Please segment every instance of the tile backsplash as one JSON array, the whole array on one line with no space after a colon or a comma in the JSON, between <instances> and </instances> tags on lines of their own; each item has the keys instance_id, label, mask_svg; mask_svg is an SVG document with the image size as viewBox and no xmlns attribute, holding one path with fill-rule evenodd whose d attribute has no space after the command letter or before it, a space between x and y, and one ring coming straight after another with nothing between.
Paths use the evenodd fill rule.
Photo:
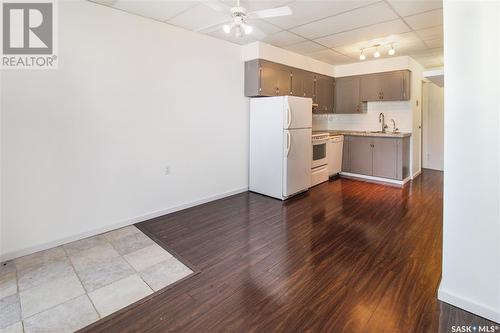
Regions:
<instances>
[{"instance_id":1,"label":"tile backsplash","mask_svg":"<svg viewBox=\"0 0 500 333\"><path fill-rule=\"evenodd\" d=\"M341 114L319 115L313 115L313 130L351 130L370 131L381 130L381 125L379 122L379 115L382 111L385 116L386 124L390 127L387 129L392 130L392 124L391 119L395 120L397 128L402 132L412 132L412 114L410 101L400 101L386 102L368 102L366 113L358 114Z\"/></svg>"}]
</instances>

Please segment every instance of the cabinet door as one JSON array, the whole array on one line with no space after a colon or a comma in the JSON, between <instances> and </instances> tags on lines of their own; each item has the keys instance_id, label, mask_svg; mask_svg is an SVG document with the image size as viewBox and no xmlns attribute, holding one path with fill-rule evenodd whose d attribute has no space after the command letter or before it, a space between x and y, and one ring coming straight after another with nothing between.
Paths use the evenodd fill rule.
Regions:
<instances>
[{"instance_id":1,"label":"cabinet door","mask_svg":"<svg viewBox=\"0 0 500 333\"><path fill-rule=\"evenodd\" d=\"M361 75L361 101L386 101L409 100L410 96L409 86L410 74L409 70L403 70L401 71L397 71L373 74L365 75Z\"/></svg>"},{"instance_id":2,"label":"cabinet door","mask_svg":"<svg viewBox=\"0 0 500 333\"><path fill-rule=\"evenodd\" d=\"M278 95L282 96L286 95L290 95L291 89L291 70L285 67L280 67L282 68L277 68L277 87Z\"/></svg>"},{"instance_id":3,"label":"cabinet door","mask_svg":"<svg viewBox=\"0 0 500 333\"><path fill-rule=\"evenodd\" d=\"M304 72L298 69L293 69L292 71L291 84L291 90L290 95L292 95L300 97L304 97Z\"/></svg>"},{"instance_id":4,"label":"cabinet door","mask_svg":"<svg viewBox=\"0 0 500 333\"><path fill-rule=\"evenodd\" d=\"M376 101L382 99L382 77L378 74L372 74L366 75L361 76L360 83L360 87L361 101Z\"/></svg>"},{"instance_id":5,"label":"cabinet door","mask_svg":"<svg viewBox=\"0 0 500 333\"><path fill-rule=\"evenodd\" d=\"M316 84L317 102L318 106L317 111L319 113L333 113L333 98L334 84L333 78L321 75L317 77Z\"/></svg>"},{"instance_id":6,"label":"cabinet door","mask_svg":"<svg viewBox=\"0 0 500 333\"><path fill-rule=\"evenodd\" d=\"M313 73L309 72L304 72L302 73L303 81L303 96L305 97L312 98L315 94L315 76ZM315 103L314 100L313 103Z\"/></svg>"},{"instance_id":7,"label":"cabinet door","mask_svg":"<svg viewBox=\"0 0 500 333\"><path fill-rule=\"evenodd\" d=\"M357 113L363 113L363 108L361 107L360 94L360 79L357 75L352 77L347 77L339 78L335 80L334 99L335 104L334 113L342 114Z\"/></svg>"},{"instance_id":8,"label":"cabinet door","mask_svg":"<svg viewBox=\"0 0 500 333\"><path fill-rule=\"evenodd\" d=\"M260 73L260 96L276 96L278 92L277 80L278 74L277 69L271 65L264 63L262 63L259 69Z\"/></svg>"},{"instance_id":9,"label":"cabinet door","mask_svg":"<svg viewBox=\"0 0 500 333\"><path fill-rule=\"evenodd\" d=\"M373 176L381 177L385 178L398 179L398 174L397 170L398 168L398 139L392 138L372 138L373 142Z\"/></svg>"},{"instance_id":10,"label":"cabinet door","mask_svg":"<svg viewBox=\"0 0 500 333\"><path fill-rule=\"evenodd\" d=\"M399 72L383 73L380 74L381 94L381 99L389 101L399 100L403 100L403 83L404 85L403 76L403 71L397 71Z\"/></svg>"},{"instance_id":11,"label":"cabinet door","mask_svg":"<svg viewBox=\"0 0 500 333\"><path fill-rule=\"evenodd\" d=\"M366 175L372 175L373 165L372 152L372 142L371 138L367 137L362 137L352 136L349 140L349 168L351 173L361 174Z\"/></svg>"},{"instance_id":12,"label":"cabinet door","mask_svg":"<svg viewBox=\"0 0 500 333\"><path fill-rule=\"evenodd\" d=\"M333 113L334 111L334 97L335 83L335 79L332 77L328 77L327 81L328 87L328 93L327 97L328 107L328 113Z\"/></svg>"}]
</instances>

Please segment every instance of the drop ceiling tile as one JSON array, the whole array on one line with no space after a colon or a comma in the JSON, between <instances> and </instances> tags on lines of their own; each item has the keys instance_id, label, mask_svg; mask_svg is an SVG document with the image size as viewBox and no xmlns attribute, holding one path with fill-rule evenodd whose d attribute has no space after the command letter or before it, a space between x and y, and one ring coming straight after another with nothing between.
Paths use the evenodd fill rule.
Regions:
<instances>
[{"instance_id":1,"label":"drop ceiling tile","mask_svg":"<svg viewBox=\"0 0 500 333\"><path fill-rule=\"evenodd\" d=\"M442 8L442 0L420 0L416 1L400 0L389 0L390 5L402 16L407 16L411 15L440 8Z\"/></svg>"},{"instance_id":2,"label":"drop ceiling tile","mask_svg":"<svg viewBox=\"0 0 500 333\"><path fill-rule=\"evenodd\" d=\"M411 16L405 17L404 20L415 30L419 30L431 27L438 26L443 24L443 13L442 9L439 9L431 11Z\"/></svg>"},{"instance_id":3,"label":"drop ceiling tile","mask_svg":"<svg viewBox=\"0 0 500 333\"><path fill-rule=\"evenodd\" d=\"M288 4L292 0L250 0L252 1L244 0L240 0L240 6L244 7L248 12L266 9L278 7L283 6ZM237 4L237 0L221 0L219 1L230 7L235 7Z\"/></svg>"},{"instance_id":4,"label":"drop ceiling tile","mask_svg":"<svg viewBox=\"0 0 500 333\"><path fill-rule=\"evenodd\" d=\"M428 28L416 31L419 36L423 39L430 39L443 38L443 26L441 25L442 26L431 27L433 28Z\"/></svg>"},{"instance_id":5,"label":"drop ceiling tile","mask_svg":"<svg viewBox=\"0 0 500 333\"><path fill-rule=\"evenodd\" d=\"M118 0L89 0L92 2L98 3L103 5L112 7L117 1Z\"/></svg>"},{"instance_id":6,"label":"drop ceiling tile","mask_svg":"<svg viewBox=\"0 0 500 333\"><path fill-rule=\"evenodd\" d=\"M204 4L200 4L190 9L185 11L171 19L166 22L170 23L170 24L185 28L190 30L197 31L209 28L228 21L232 18L224 11L218 11Z\"/></svg>"},{"instance_id":7,"label":"drop ceiling tile","mask_svg":"<svg viewBox=\"0 0 500 333\"><path fill-rule=\"evenodd\" d=\"M420 63L424 68L428 68L441 67L444 65L443 58L438 56L433 56L429 57L413 57L416 61Z\"/></svg>"},{"instance_id":8,"label":"drop ceiling tile","mask_svg":"<svg viewBox=\"0 0 500 333\"><path fill-rule=\"evenodd\" d=\"M410 56L427 68L443 66L443 48L437 48L435 49L430 49L412 52L408 55Z\"/></svg>"},{"instance_id":9,"label":"drop ceiling tile","mask_svg":"<svg viewBox=\"0 0 500 333\"><path fill-rule=\"evenodd\" d=\"M321 45L311 41L304 41L306 42L302 42L283 47L290 51L306 55L312 53L319 52L317 51L327 50L327 48Z\"/></svg>"},{"instance_id":10,"label":"drop ceiling tile","mask_svg":"<svg viewBox=\"0 0 500 333\"><path fill-rule=\"evenodd\" d=\"M443 46L443 40L442 38L438 38L436 39L424 40L425 44L430 48L442 48Z\"/></svg>"},{"instance_id":11,"label":"drop ceiling tile","mask_svg":"<svg viewBox=\"0 0 500 333\"><path fill-rule=\"evenodd\" d=\"M114 2L113 7L132 13L157 20L165 21L171 18L185 10L196 5L197 1L149 1L127 0L118 0Z\"/></svg>"},{"instance_id":12,"label":"drop ceiling tile","mask_svg":"<svg viewBox=\"0 0 500 333\"><path fill-rule=\"evenodd\" d=\"M287 29L321 19L344 12L368 5L374 2L373 0L359 0L345 1L347 0L337 1L311 0L306 1L304 0L298 0L288 4L294 15L271 18L265 19L268 21L284 29Z\"/></svg>"},{"instance_id":13,"label":"drop ceiling tile","mask_svg":"<svg viewBox=\"0 0 500 333\"><path fill-rule=\"evenodd\" d=\"M282 31L275 34L267 36L264 40L264 41L268 43L276 46L281 47L301 42L306 41L307 40L303 38L287 31Z\"/></svg>"},{"instance_id":14,"label":"drop ceiling tile","mask_svg":"<svg viewBox=\"0 0 500 333\"><path fill-rule=\"evenodd\" d=\"M338 53L328 49L322 51L316 52L309 55L311 58L324 62L331 64L341 64L353 62L356 60Z\"/></svg>"},{"instance_id":15,"label":"drop ceiling tile","mask_svg":"<svg viewBox=\"0 0 500 333\"><path fill-rule=\"evenodd\" d=\"M416 57L431 57L442 56L443 54L443 48L437 48L433 49L424 49L417 51L411 53L410 55Z\"/></svg>"},{"instance_id":16,"label":"drop ceiling tile","mask_svg":"<svg viewBox=\"0 0 500 333\"><path fill-rule=\"evenodd\" d=\"M253 27L258 29L263 33L266 35L271 35L281 31L281 29L263 20L259 19L253 19L248 21L249 24Z\"/></svg>"},{"instance_id":17,"label":"drop ceiling tile","mask_svg":"<svg viewBox=\"0 0 500 333\"><path fill-rule=\"evenodd\" d=\"M371 26L357 29L332 35L315 40L319 43L328 47L334 48L340 46L378 38L410 31L407 25L401 19L397 19L392 21L381 23Z\"/></svg>"},{"instance_id":18,"label":"drop ceiling tile","mask_svg":"<svg viewBox=\"0 0 500 333\"><path fill-rule=\"evenodd\" d=\"M398 18L392 9L384 2L378 2L378 3L341 14L314 22L292 29L290 30L297 34L305 37L311 39L319 38L328 35L375 24L391 20Z\"/></svg>"}]
</instances>

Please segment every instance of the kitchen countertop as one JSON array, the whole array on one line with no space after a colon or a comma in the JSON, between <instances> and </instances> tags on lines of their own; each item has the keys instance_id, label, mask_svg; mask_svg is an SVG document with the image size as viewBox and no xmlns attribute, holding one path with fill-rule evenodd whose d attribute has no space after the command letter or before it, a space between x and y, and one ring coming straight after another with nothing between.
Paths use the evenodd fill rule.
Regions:
<instances>
[{"instance_id":1,"label":"kitchen countertop","mask_svg":"<svg viewBox=\"0 0 500 333\"><path fill-rule=\"evenodd\" d=\"M411 133L405 132L398 132L394 133L390 131L384 133L382 132L361 131L345 130L326 130L322 131L315 131L312 133L328 133L331 135L343 135L358 136L381 137L385 137L402 138L411 136Z\"/></svg>"}]
</instances>

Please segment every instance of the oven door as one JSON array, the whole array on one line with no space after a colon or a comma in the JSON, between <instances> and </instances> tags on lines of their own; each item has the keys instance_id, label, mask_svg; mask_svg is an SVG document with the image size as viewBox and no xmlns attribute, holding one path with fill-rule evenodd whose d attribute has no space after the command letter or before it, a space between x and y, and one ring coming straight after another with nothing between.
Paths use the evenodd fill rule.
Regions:
<instances>
[{"instance_id":1,"label":"oven door","mask_svg":"<svg viewBox=\"0 0 500 333\"><path fill-rule=\"evenodd\" d=\"M327 165L328 161L327 156L327 148L328 140L319 140L316 142L313 141L312 158L312 168L315 168L321 166Z\"/></svg>"}]
</instances>

